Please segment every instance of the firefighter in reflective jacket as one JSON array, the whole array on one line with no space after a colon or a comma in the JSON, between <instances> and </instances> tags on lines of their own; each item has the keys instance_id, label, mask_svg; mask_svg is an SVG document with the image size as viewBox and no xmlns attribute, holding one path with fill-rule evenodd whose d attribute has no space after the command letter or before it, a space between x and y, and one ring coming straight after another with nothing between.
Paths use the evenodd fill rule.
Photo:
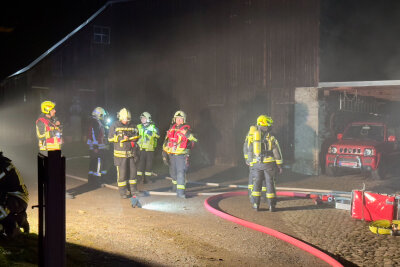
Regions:
<instances>
[{"instance_id":1,"label":"firefighter in reflective jacket","mask_svg":"<svg viewBox=\"0 0 400 267\"><path fill-rule=\"evenodd\" d=\"M117 180L119 191L121 198L129 198L131 194L133 195L138 192L136 174L137 176L136 163L138 160L138 148L137 141L139 137L137 129L131 121L131 114L126 108L122 108L118 113L119 120L113 123L110 128L108 137L108 141L114 143L114 164L117 170ZM129 184L129 191L128 188L128 182Z\"/></svg>"},{"instance_id":2,"label":"firefighter in reflective jacket","mask_svg":"<svg viewBox=\"0 0 400 267\"><path fill-rule=\"evenodd\" d=\"M106 127L105 118L107 114L103 107L97 107L93 110L91 119L89 120L87 136L87 143L89 147L89 151L90 159L89 164L88 183L95 186L101 186L101 177L107 174L106 165L105 167L106 152L108 148L108 142L106 132Z\"/></svg>"},{"instance_id":3,"label":"firefighter in reflective jacket","mask_svg":"<svg viewBox=\"0 0 400 267\"><path fill-rule=\"evenodd\" d=\"M252 169L254 176L254 180L252 192L252 201L253 206L257 211L259 210L262 184L264 180L266 184L266 197L270 212L275 211L276 201L275 178L277 168L280 174L282 171L282 164L283 162L280 147L278 141L270 132L272 128L273 122L272 118L265 115L260 115L257 119L257 129L254 130L251 139L248 143L248 162Z\"/></svg>"},{"instance_id":4,"label":"firefighter in reflective jacket","mask_svg":"<svg viewBox=\"0 0 400 267\"><path fill-rule=\"evenodd\" d=\"M147 112L143 112L140 117L141 123L137 125L138 132L140 137L138 141L138 144L140 148L140 156L138 169L137 174L140 177L142 177L144 185L150 181L149 177L152 175L152 167L154 155L155 148L157 147L157 139L160 137L158 128L154 124L151 119L151 114Z\"/></svg>"},{"instance_id":5,"label":"firefighter in reflective jacket","mask_svg":"<svg viewBox=\"0 0 400 267\"><path fill-rule=\"evenodd\" d=\"M62 140L61 136L62 132L61 124L55 116L56 112L55 107L55 103L51 101L45 101L41 103L41 109L42 113L36 122L36 131L39 143L39 147L40 151L44 151L61 150Z\"/></svg>"},{"instance_id":6,"label":"firefighter in reflective jacket","mask_svg":"<svg viewBox=\"0 0 400 267\"><path fill-rule=\"evenodd\" d=\"M29 224L27 220L27 215L26 210L28 205L29 197L28 191L18 171L17 170L8 158L3 156L2 152L0 152L0 234L5 233L8 237L12 237L19 233L22 227L25 233L29 233Z\"/></svg>"},{"instance_id":7,"label":"firefighter in reflective jacket","mask_svg":"<svg viewBox=\"0 0 400 267\"><path fill-rule=\"evenodd\" d=\"M173 191L177 191L177 196L181 198L186 198L185 193L185 186L186 182L185 177L189 164L189 160L190 150L197 140L191 132L190 126L186 124L186 114L182 111L177 111L174 115L172 122L173 124L167 132L163 145L162 157L165 164L169 165L169 170L173 185Z\"/></svg>"}]
</instances>

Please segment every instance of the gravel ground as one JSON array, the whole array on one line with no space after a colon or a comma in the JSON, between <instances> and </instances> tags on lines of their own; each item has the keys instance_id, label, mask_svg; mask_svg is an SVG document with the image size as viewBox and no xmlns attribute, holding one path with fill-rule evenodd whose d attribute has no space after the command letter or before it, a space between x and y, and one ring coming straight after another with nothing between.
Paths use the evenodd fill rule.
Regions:
<instances>
[{"instance_id":1,"label":"gravel ground","mask_svg":"<svg viewBox=\"0 0 400 267\"><path fill-rule=\"evenodd\" d=\"M203 206L205 196L195 196L184 200L171 196L151 196L141 198L143 209L132 209L129 201L120 199L117 191L109 188L101 188L90 190L79 180L67 178L67 189L80 188L82 193L72 200L67 200L67 242L87 248L82 250L82 255L88 258L88 266L131 266L136 264L170 266L328 266L323 261L275 238L243 227L224 220L209 213ZM242 196L224 199L217 203L220 209L230 214L285 233L308 243L328 253L346 266L400 266L400 255L396 252L400 249L399 237L375 235L369 231L367 222L352 219L348 211L335 209L332 203L317 205L310 199L280 197L277 207L277 212L271 213L264 208L259 212L252 211L247 197ZM285 168L284 174L276 182L278 187L290 187L349 191L362 188L364 183L368 191L393 194L400 191L400 176L394 176L382 181L366 180L358 174L352 174L336 177L298 175ZM213 182L245 185L247 172L245 166L236 168L225 166L212 167L193 169L188 176L189 181ZM165 179L167 169L160 167L153 183L139 186L143 190L167 191L171 183ZM84 177L87 172L87 159L67 160L67 174ZM35 175L30 171L23 170L24 176L31 194L30 206L37 204ZM189 186L188 192L224 192L236 189L197 186ZM37 211L29 208L28 214L32 229L37 232Z\"/></svg>"}]
</instances>

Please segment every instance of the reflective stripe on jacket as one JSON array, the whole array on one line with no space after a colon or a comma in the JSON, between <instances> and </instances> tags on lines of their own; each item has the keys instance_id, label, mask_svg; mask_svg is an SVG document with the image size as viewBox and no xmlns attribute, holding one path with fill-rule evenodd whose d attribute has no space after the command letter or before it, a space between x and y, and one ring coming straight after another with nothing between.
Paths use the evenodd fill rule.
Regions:
<instances>
[{"instance_id":1,"label":"reflective stripe on jacket","mask_svg":"<svg viewBox=\"0 0 400 267\"><path fill-rule=\"evenodd\" d=\"M91 150L98 149L108 149L108 147L106 133L105 127L101 121L94 118L91 118L89 128L88 126L87 139L87 144L89 145L89 149Z\"/></svg>"},{"instance_id":2,"label":"reflective stripe on jacket","mask_svg":"<svg viewBox=\"0 0 400 267\"><path fill-rule=\"evenodd\" d=\"M114 156L120 158L125 158L134 157L137 144L136 143L139 137L137 129L131 122L124 124L120 121L116 121L110 128L108 137L108 141L114 144ZM128 136L128 140L124 140L124 136Z\"/></svg>"},{"instance_id":3,"label":"reflective stripe on jacket","mask_svg":"<svg viewBox=\"0 0 400 267\"><path fill-rule=\"evenodd\" d=\"M36 133L38 138L39 144L39 149L43 151L47 150L48 151L56 150L60 150L62 145L61 132L60 128L50 121L50 119L44 116L41 116L36 122Z\"/></svg>"},{"instance_id":4,"label":"reflective stripe on jacket","mask_svg":"<svg viewBox=\"0 0 400 267\"><path fill-rule=\"evenodd\" d=\"M275 163L279 165L283 164L283 160L281 151L278 140L273 136L267 133L262 136L261 141L261 153L258 157L254 153L254 149L253 144L254 138L248 134L245 141L244 146L244 157L248 159L250 166L254 165L256 163Z\"/></svg>"},{"instance_id":5,"label":"reflective stripe on jacket","mask_svg":"<svg viewBox=\"0 0 400 267\"><path fill-rule=\"evenodd\" d=\"M163 146L163 150L170 154L188 154L191 147L193 143L198 141L193 135L190 131L190 126L185 124L179 127L176 123L168 130Z\"/></svg>"},{"instance_id":6,"label":"reflective stripe on jacket","mask_svg":"<svg viewBox=\"0 0 400 267\"><path fill-rule=\"evenodd\" d=\"M157 146L157 140L160 136L159 135L159 131L155 125L153 124L148 124L147 126L142 124L138 124L137 126L139 137L138 144L140 148L140 150L150 151L154 151Z\"/></svg>"}]
</instances>

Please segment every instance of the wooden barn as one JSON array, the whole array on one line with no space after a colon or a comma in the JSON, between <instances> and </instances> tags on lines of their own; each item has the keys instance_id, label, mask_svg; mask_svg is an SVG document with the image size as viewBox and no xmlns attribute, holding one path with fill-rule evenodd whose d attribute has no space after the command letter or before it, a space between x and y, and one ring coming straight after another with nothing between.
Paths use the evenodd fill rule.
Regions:
<instances>
[{"instance_id":1,"label":"wooden barn","mask_svg":"<svg viewBox=\"0 0 400 267\"><path fill-rule=\"evenodd\" d=\"M237 164L242 162L242 145L249 126L255 123L258 114L268 114L274 118L274 131L281 144L285 160L292 163L295 153L295 88L317 88L319 83L319 0L236 0L226 1L204 0L139 0L135 1L110 1L95 14L39 58L26 68L2 81L0 89L1 113L2 120L15 114L15 104L26 115L18 122L12 122L12 127L0 129L0 139L12 135L10 142L35 142L34 122L39 112L40 102L49 99L57 102L57 113L65 123L65 135L68 141L81 141L84 122L95 106L103 106L113 115L124 106L130 109L135 120L139 121L139 114L144 111L151 112L155 121L164 132L171 121L171 117L176 110L184 110L188 116L188 120L199 139L200 158L210 164Z\"/></svg>"}]
</instances>

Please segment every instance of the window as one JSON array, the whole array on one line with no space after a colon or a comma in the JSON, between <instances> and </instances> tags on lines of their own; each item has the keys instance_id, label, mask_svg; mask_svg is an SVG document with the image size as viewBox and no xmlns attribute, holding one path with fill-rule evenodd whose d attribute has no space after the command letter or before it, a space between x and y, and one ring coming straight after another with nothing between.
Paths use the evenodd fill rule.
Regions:
<instances>
[{"instance_id":1,"label":"window","mask_svg":"<svg viewBox=\"0 0 400 267\"><path fill-rule=\"evenodd\" d=\"M94 29L93 42L97 44L106 44L106 45L110 44L110 27L98 26L94 26Z\"/></svg>"}]
</instances>

